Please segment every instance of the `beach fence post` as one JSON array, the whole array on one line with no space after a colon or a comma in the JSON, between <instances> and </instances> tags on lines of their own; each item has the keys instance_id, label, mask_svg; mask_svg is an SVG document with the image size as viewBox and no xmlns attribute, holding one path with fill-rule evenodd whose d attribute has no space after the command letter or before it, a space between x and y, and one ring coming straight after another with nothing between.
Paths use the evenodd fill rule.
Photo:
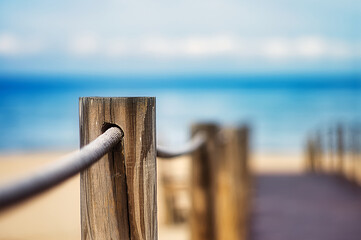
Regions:
<instances>
[{"instance_id":1,"label":"beach fence post","mask_svg":"<svg viewBox=\"0 0 361 240\"><path fill-rule=\"evenodd\" d=\"M206 137L206 143L204 144L198 149L192 153L191 188L192 207L190 216L191 236L191 240L215 240L216 238L215 201L217 193L215 191L215 183L217 176L216 161L218 160L219 152L219 144L218 135L219 129L216 124L208 123L210 124L197 124L192 126L192 135L202 132Z\"/></svg>"},{"instance_id":2,"label":"beach fence post","mask_svg":"<svg viewBox=\"0 0 361 240\"><path fill-rule=\"evenodd\" d=\"M331 126L328 130L327 139L327 146L328 144L327 151L328 149L329 169L330 173L334 173L334 144L333 140L334 140L333 132L333 128Z\"/></svg>"},{"instance_id":3,"label":"beach fence post","mask_svg":"<svg viewBox=\"0 0 361 240\"><path fill-rule=\"evenodd\" d=\"M339 164L338 149L337 151L338 145L338 141L337 126L335 125L331 127L331 134L332 140L331 140L333 144L332 145L333 161L332 166L333 164L333 173L337 175L339 172Z\"/></svg>"},{"instance_id":4,"label":"beach fence post","mask_svg":"<svg viewBox=\"0 0 361 240\"><path fill-rule=\"evenodd\" d=\"M341 124L340 123L337 127L336 131L337 147L337 170L338 174L343 175L344 171L344 135L343 128Z\"/></svg>"},{"instance_id":5,"label":"beach fence post","mask_svg":"<svg viewBox=\"0 0 361 240\"><path fill-rule=\"evenodd\" d=\"M306 167L309 172L315 172L316 170L316 158L316 151L315 142L312 137L309 137L306 144L307 144L306 147Z\"/></svg>"},{"instance_id":6,"label":"beach fence post","mask_svg":"<svg viewBox=\"0 0 361 240\"><path fill-rule=\"evenodd\" d=\"M191 222L191 240L220 240L224 239L235 240L243 240L247 238L249 206L250 176L248 166L249 144L248 139L249 131L248 127L232 128L221 129L215 124L197 124L192 127L192 135L202 131L206 136L206 143L197 150L192 153L192 166L191 195L192 199Z\"/></svg>"},{"instance_id":7,"label":"beach fence post","mask_svg":"<svg viewBox=\"0 0 361 240\"><path fill-rule=\"evenodd\" d=\"M354 165L355 169L355 180L358 185L359 183L359 170L360 162L359 155L360 139L361 136L356 125L354 125L353 130L353 155L355 163Z\"/></svg>"},{"instance_id":8,"label":"beach fence post","mask_svg":"<svg viewBox=\"0 0 361 240\"><path fill-rule=\"evenodd\" d=\"M80 192L81 212L81 233L82 239L117 239L124 240L143 239L156 240L158 235L157 228L156 147L155 122L155 98L151 97L116 98L86 97L79 99L80 131L80 143L81 147L93 140L109 127L118 126L125 133L122 141L107 154L89 168L81 173L81 188Z\"/></svg>"},{"instance_id":9,"label":"beach fence post","mask_svg":"<svg viewBox=\"0 0 361 240\"><path fill-rule=\"evenodd\" d=\"M252 205L251 206L252 200L252 191L251 186L253 186L249 163L250 163L250 144L251 146L250 137L250 126L245 125L238 129L239 142L240 150L241 148L239 159L241 162L240 170L241 182L242 191L239 197L241 204L241 209L243 209L243 213L241 213L240 219L241 219L240 223L243 227L243 231L241 232L241 236L243 240L249 239L249 234L251 213ZM236 159L237 162L237 158Z\"/></svg>"},{"instance_id":10,"label":"beach fence post","mask_svg":"<svg viewBox=\"0 0 361 240\"><path fill-rule=\"evenodd\" d=\"M222 145L221 157L217 162L218 164L217 169L218 173L217 186L216 218L217 232L217 239L220 240L224 239L231 240L246 240L248 234L250 207L250 177L248 165L249 145L248 134L249 136L249 130L247 126L241 126L243 127L228 128L222 129L221 140L222 140L221 147Z\"/></svg>"},{"instance_id":11,"label":"beach fence post","mask_svg":"<svg viewBox=\"0 0 361 240\"><path fill-rule=\"evenodd\" d=\"M323 143L322 134L320 130L317 130L315 134L315 147L316 153L315 158L316 164L315 162L316 167L316 171L320 173L325 171L325 165L323 153Z\"/></svg>"}]
</instances>

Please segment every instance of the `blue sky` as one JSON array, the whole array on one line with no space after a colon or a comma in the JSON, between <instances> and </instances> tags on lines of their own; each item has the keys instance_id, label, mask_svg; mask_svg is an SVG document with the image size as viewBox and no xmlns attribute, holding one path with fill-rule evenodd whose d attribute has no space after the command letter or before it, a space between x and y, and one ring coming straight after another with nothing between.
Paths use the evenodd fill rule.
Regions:
<instances>
[{"instance_id":1,"label":"blue sky","mask_svg":"<svg viewBox=\"0 0 361 240\"><path fill-rule=\"evenodd\" d=\"M360 72L361 63L361 2L357 0L318 0L289 1L283 0L237 1L233 0L133 1L85 1L4 0L0 2L0 73L98 73L102 74L147 73L196 73L289 72Z\"/></svg>"}]
</instances>

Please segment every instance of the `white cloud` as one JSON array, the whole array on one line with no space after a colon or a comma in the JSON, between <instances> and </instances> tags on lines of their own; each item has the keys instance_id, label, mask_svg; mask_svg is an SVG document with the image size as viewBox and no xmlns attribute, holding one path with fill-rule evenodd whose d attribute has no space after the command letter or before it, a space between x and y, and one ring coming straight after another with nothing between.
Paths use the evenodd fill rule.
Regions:
<instances>
[{"instance_id":1,"label":"white cloud","mask_svg":"<svg viewBox=\"0 0 361 240\"><path fill-rule=\"evenodd\" d=\"M298 38L277 38L255 39L246 39L239 37L223 35L217 36L205 36L201 37L195 36L189 36L181 38L153 37L147 37L140 41L140 47L134 52L153 57L179 58L224 57L230 57L244 59L250 58L280 60L303 60L322 59L326 58L341 59L354 57L352 44L345 41L340 41L318 37L310 37L306 36Z\"/></svg>"},{"instance_id":2,"label":"white cloud","mask_svg":"<svg viewBox=\"0 0 361 240\"><path fill-rule=\"evenodd\" d=\"M0 55L11 57L28 56L36 55L45 52L48 46L46 45L42 39L35 37L22 37L7 33L0 33Z\"/></svg>"},{"instance_id":3,"label":"white cloud","mask_svg":"<svg viewBox=\"0 0 361 240\"><path fill-rule=\"evenodd\" d=\"M346 41L330 39L320 37L308 36L305 36L297 38L276 38L263 41L261 40L259 44L263 50L259 56L262 57L268 57L274 59L291 59L302 60L306 61L309 60L332 59L336 59L340 60L354 57L356 56L354 53L356 49L352 43Z\"/></svg>"},{"instance_id":4,"label":"white cloud","mask_svg":"<svg viewBox=\"0 0 361 240\"><path fill-rule=\"evenodd\" d=\"M236 45L235 41L232 37L226 36L217 36L213 37L196 37L185 39L184 44L184 54L192 56L209 56L220 55L231 54L236 49Z\"/></svg>"},{"instance_id":5,"label":"white cloud","mask_svg":"<svg viewBox=\"0 0 361 240\"><path fill-rule=\"evenodd\" d=\"M105 56L114 58L124 56L128 53L129 48L127 45L126 41L125 41L122 39L114 38L116 39L111 39L105 42L103 51Z\"/></svg>"},{"instance_id":6,"label":"white cloud","mask_svg":"<svg viewBox=\"0 0 361 240\"><path fill-rule=\"evenodd\" d=\"M295 54L301 56L301 57L312 58L317 58L321 57L325 54L332 49L327 49L327 44L323 39L315 37L304 37L296 40L294 45L295 49Z\"/></svg>"},{"instance_id":7,"label":"white cloud","mask_svg":"<svg viewBox=\"0 0 361 240\"><path fill-rule=\"evenodd\" d=\"M0 55L2 55L9 56L18 54L20 52L20 48L19 43L16 37L10 34L7 34L5 33L0 35Z\"/></svg>"},{"instance_id":8,"label":"white cloud","mask_svg":"<svg viewBox=\"0 0 361 240\"><path fill-rule=\"evenodd\" d=\"M260 50L261 48L260 56L261 56L274 59L286 58L291 56L292 54L292 47L290 43L287 39L277 38L273 38L275 39L268 39L262 42Z\"/></svg>"},{"instance_id":9,"label":"white cloud","mask_svg":"<svg viewBox=\"0 0 361 240\"><path fill-rule=\"evenodd\" d=\"M140 43L139 53L141 54L150 55L161 57L179 56L181 54L180 50L181 44L179 40L162 37L145 37Z\"/></svg>"},{"instance_id":10,"label":"white cloud","mask_svg":"<svg viewBox=\"0 0 361 240\"><path fill-rule=\"evenodd\" d=\"M91 34L83 34L85 35L81 35L77 36L70 41L69 48L70 53L74 55L83 56L88 56L96 54L99 50L99 41L97 37L95 35Z\"/></svg>"},{"instance_id":11,"label":"white cloud","mask_svg":"<svg viewBox=\"0 0 361 240\"><path fill-rule=\"evenodd\" d=\"M332 58L333 57L341 59L345 59L353 57L358 55L355 54L357 50L356 47L353 46L353 44L348 44L344 42L339 41L335 41L334 43L333 41L331 45L330 43L328 47L329 49L329 54Z\"/></svg>"},{"instance_id":12,"label":"white cloud","mask_svg":"<svg viewBox=\"0 0 361 240\"><path fill-rule=\"evenodd\" d=\"M290 60L304 61L328 59L342 60L361 57L361 49L357 44L340 39L337 40L314 36L304 36L297 38L243 38L239 36L225 34L196 36L191 35L175 38L176 37L160 36L154 37L150 36L136 37L131 38L122 36L105 37L97 34L78 34L71 38L67 45L62 42L49 40L47 42L34 38L21 38L12 34L0 33L0 55L5 56L34 56L38 54L47 54L53 57L60 54L64 54L69 57L79 56L88 59L99 57L110 60L118 58L130 57L140 59L162 58L171 59L219 59L224 57L245 60L250 59L279 61Z\"/></svg>"},{"instance_id":13,"label":"white cloud","mask_svg":"<svg viewBox=\"0 0 361 240\"><path fill-rule=\"evenodd\" d=\"M182 38L151 37L146 37L141 43L141 54L145 54L157 57L182 57L180 58L188 57L192 58L203 57L212 57L232 54L236 49L236 43L232 37L219 35L221 36L189 36Z\"/></svg>"}]
</instances>

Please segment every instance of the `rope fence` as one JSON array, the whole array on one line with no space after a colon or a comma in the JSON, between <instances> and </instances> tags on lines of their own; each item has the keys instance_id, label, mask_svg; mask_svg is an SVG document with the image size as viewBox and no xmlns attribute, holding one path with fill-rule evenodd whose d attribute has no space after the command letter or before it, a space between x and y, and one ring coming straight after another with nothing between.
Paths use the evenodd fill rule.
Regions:
<instances>
[{"instance_id":1,"label":"rope fence","mask_svg":"<svg viewBox=\"0 0 361 240\"><path fill-rule=\"evenodd\" d=\"M191 197L192 207L190 216L192 240L246 240L250 214L249 209L251 180L248 168L249 132L248 127L226 128L210 123L192 125L191 133L192 138L183 146L174 149L156 145L155 130L155 98L149 97L111 98L85 97L79 99L80 150L68 155L29 175L0 187L0 210L3 210L51 188L80 172L81 239L145 239L156 240L158 236L157 203L157 167L156 157L167 159L188 155L191 159Z\"/></svg>"},{"instance_id":2,"label":"rope fence","mask_svg":"<svg viewBox=\"0 0 361 240\"><path fill-rule=\"evenodd\" d=\"M90 166L113 148L120 141L123 136L122 132L119 128L113 127L107 130L101 135L88 145L77 151L38 171L30 175L15 181L11 183L0 187L0 210L25 200L48 189L53 187L64 181Z\"/></svg>"},{"instance_id":3,"label":"rope fence","mask_svg":"<svg viewBox=\"0 0 361 240\"><path fill-rule=\"evenodd\" d=\"M196 134L198 135L193 136L193 137L189 142L177 149L172 149L158 145L157 148L157 157L164 158L171 158L178 157L183 155L187 155L192 153L198 149L203 145L205 144L206 140L206 136L201 133Z\"/></svg>"},{"instance_id":4,"label":"rope fence","mask_svg":"<svg viewBox=\"0 0 361 240\"><path fill-rule=\"evenodd\" d=\"M361 125L355 123L343 124L339 123L339 124L326 127L320 128L311 133L307 140L305 149L306 157L306 167L309 172L313 172L331 174L341 176L357 184L361 185Z\"/></svg>"},{"instance_id":5,"label":"rope fence","mask_svg":"<svg viewBox=\"0 0 361 240\"><path fill-rule=\"evenodd\" d=\"M120 141L123 136L123 132L118 127L111 127L89 144L77 151L56 161L49 166L39 170L31 175L22 178L0 187L0 210L20 202L49 189L57 185L87 168L97 161L111 150ZM157 146L157 157L163 158L167 159L190 154L200 148L205 142L205 134L199 133L183 146L177 149L168 149L162 146Z\"/></svg>"}]
</instances>

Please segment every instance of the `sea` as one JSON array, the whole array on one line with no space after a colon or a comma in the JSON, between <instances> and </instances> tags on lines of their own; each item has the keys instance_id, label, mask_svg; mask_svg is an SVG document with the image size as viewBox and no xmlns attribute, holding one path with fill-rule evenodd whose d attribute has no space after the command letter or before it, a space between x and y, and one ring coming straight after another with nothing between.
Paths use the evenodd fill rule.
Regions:
<instances>
[{"instance_id":1,"label":"sea","mask_svg":"<svg viewBox=\"0 0 361 240\"><path fill-rule=\"evenodd\" d=\"M78 105L79 97L90 96L124 97L131 96L156 96L156 119L158 144L174 147L181 146L189 139L191 125L200 122L214 122L224 126L238 126L246 124L250 127L251 136L250 146L253 151L264 152L302 152L307 136L315 130L334 126L339 123L360 125L361 119L361 75L351 74L310 74L232 75L223 74L163 75L105 75L23 74L0 74L0 152L17 152L38 151L71 150L79 147L79 120Z\"/></svg>"}]
</instances>

